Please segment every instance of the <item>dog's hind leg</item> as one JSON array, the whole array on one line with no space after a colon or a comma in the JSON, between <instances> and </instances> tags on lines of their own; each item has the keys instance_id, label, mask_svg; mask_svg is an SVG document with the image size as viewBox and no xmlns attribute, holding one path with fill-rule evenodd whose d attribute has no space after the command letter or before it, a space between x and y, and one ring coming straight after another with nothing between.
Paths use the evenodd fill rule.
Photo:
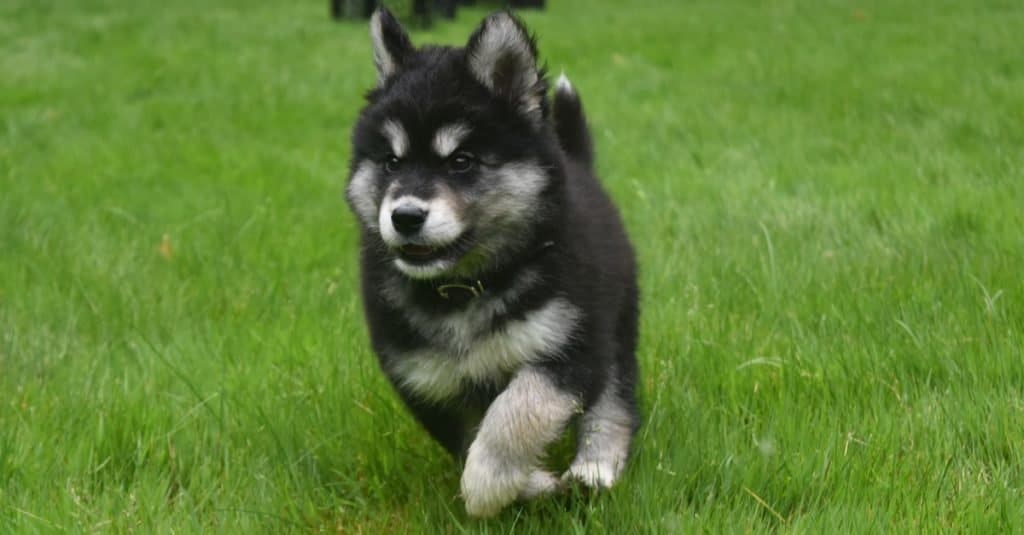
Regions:
<instances>
[{"instance_id":1,"label":"dog's hind leg","mask_svg":"<svg viewBox=\"0 0 1024 535\"><path fill-rule=\"evenodd\" d=\"M592 488L611 487L622 474L629 456L632 441L640 422L636 397L637 363L635 355L637 336L638 299L635 287L630 287L616 329L618 359L610 371L606 385L592 406L588 408L580 420L577 437L577 455L562 479L578 481Z\"/></svg>"},{"instance_id":2,"label":"dog's hind leg","mask_svg":"<svg viewBox=\"0 0 1024 535\"><path fill-rule=\"evenodd\" d=\"M636 425L636 418L631 406L623 397L617 382L612 379L593 406L586 410L580 422L577 440L577 453L567 472L563 476L564 480L578 481L591 488L609 488L617 481L625 467L629 455L631 443Z\"/></svg>"}]
</instances>

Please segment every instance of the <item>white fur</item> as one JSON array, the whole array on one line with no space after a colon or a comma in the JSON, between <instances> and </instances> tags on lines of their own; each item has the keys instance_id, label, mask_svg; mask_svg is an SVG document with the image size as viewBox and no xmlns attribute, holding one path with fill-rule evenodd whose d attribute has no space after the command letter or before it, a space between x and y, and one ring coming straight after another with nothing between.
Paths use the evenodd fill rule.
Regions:
<instances>
[{"instance_id":1,"label":"white fur","mask_svg":"<svg viewBox=\"0 0 1024 535\"><path fill-rule=\"evenodd\" d=\"M354 210L362 222L371 230L377 228L378 211L375 200L378 193L378 187L376 181L376 164L370 161L363 161L356 168L348 185L347 190L348 197L352 204Z\"/></svg>"},{"instance_id":2,"label":"white fur","mask_svg":"<svg viewBox=\"0 0 1024 535\"><path fill-rule=\"evenodd\" d=\"M491 177L486 177L490 185L480 203L488 207L481 215L480 228L490 228L502 224L532 221L537 208L539 196L548 183L549 177L540 166L530 162L517 162L504 165L496 170Z\"/></svg>"},{"instance_id":3,"label":"white fur","mask_svg":"<svg viewBox=\"0 0 1024 535\"><path fill-rule=\"evenodd\" d=\"M392 370L406 387L427 400L440 401L449 399L458 393L466 383L487 384L498 384L514 371L543 357L559 351L571 337L580 317L579 310L563 298L554 298L540 308L530 312L521 320L511 321L495 332L478 337L475 329L484 327L471 324L468 320L437 323L438 329L451 328L451 343L448 350L424 349L400 356Z\"/></svg>"},{"instance_id":4,"label":"white fur","mask_svg":"<svg viewBox=\"0 0 1024 535\"><path fill-rule=\"evenodd\" d=\"M574 462L564 476L565 480L571 480L578 481L591 488L599 489L612 487L617 480L624 466L620 463L606 462L594 460L581 460L577 462Z\"/></svg>"},{"instance_id":5,"label":"white fur","mask_svg":"<svg viewBox=\"0 0 1024 535\"><path fill-rule=\"evenodd\" d=\"M555 87L557 92L562 92L571 94L575 92L571 82L564 73L561 73L556 81Z\"/></svg>"},{"instance_id":6,"label":"white fur","mask_svg":"<svg viewBox=\"0 0 1024 535\"><path fill-rule=\"evenodd\" d=\"M394 155L400 158L404 157L408 151L409 147L409 139L405 129L398 121L391 119L386 119L381 126L381 132L388 140Z\"/></svg>"},{"instance_id":7,"label":"white fur","mask_svg":"<svg viewBox=\"0 0 1024 535\"><path fill-rule=\"evenodd\" d=\"M470 128L465 123L455 123L443 126L436 131L433 141L433 147L436 153L442 158L446 158L455 151L470 132Z\"/></svg>"},{"instance_id":8,"label":"white fur","mask_svg":"<svg viewBox=\"0 0 1024 535\"><path fill-rule=\"evenodd\" d=\"M530 162L508 163L498 169L498 174L502 182L501 187L509 196L513 196L522 202L529 202L525 199L532 199L539 195L548 182L548 177L541 167Z\"/></svg>"},{"instance_id":9,"label":"white fur","mask_svg":"<svg viewBox=\"0 0 1024 535\"><path fill-rule=\"evenodd\" d=\"M375 65L376 63L378 74L378 84L383 85L385 80L396 72L398 64L387 48L383 38L381 18L381 13L378 11L373 14L370 21L370 31Z\"/></svg>"},{"instance_id":10,"label":"white fur","mask_svg":"<svg viewBox=\"0 0 1024 535\"><path fill-rule=\"evenodd\" d=\"M385 198L381 205L378 217L382 238L387 245L396 247L410 243L415 243L434 246L444 246L449 245L459 237L465 230L465 225L459 218L449 200L442 196L427 201L411 196L403 196L394 200L389 193ZM393 210L405 206L414 206L423 210L427 211L427 217L415 240L410 240L398 233L394 227L391 219Z\"/></svg>"},{"instance_id":11,"label":"white fur","mask_svg":"<svg viewBox=\"0 0 1024 535\"><path fill-rule=\"evenodd\" d=\"M561 487L561 481L555 476L549 472L539 469L535 469L530 475L525 488L520 489L518 499L524 500L533 498L556 491Z\"/></svg>"},{"instance_id":12,"label":"white fur","mask_svg":"<svg viewBox=\"0 0 1024 535\"><path fill-rule=\"evenodd\" d=\"M576 457L563 477L567 480L575 480L593 488L610 488L620 476L627 461L632 433L632 417L615 391L616 385L613 381L606 388L595 404L585 412L581 421Z\"/></svg>"},{"instance_id":13,"label":"white fur","mask_svg":"<svg viewBox=\"0 0 1024 535\"><path fill-rule=\"evenodd\" d=\"M472 516L492 516L520 496L550 489L552 483L539 473L539 459L548 445L560 436L566 424L579 407L579 400L556 386L543 372L527 367L518 372L506 388L488 408L476 437L469 449L461 481L461 489L467 512Z\"/></svg>"},{"instance_id":14,"label":"white fur","mask_svg":"<svg viewBox=\"0 0 1024 535\"><path fill-rule=\"evenodd\" d=\"M410 263L400 258L396 258L394 262L395 267L409 278L421 280L428 280L436 278L450 271L455 265L456 261L448 259L439 259L423 264L416 264Z\"/></svg>"}]
</instances>

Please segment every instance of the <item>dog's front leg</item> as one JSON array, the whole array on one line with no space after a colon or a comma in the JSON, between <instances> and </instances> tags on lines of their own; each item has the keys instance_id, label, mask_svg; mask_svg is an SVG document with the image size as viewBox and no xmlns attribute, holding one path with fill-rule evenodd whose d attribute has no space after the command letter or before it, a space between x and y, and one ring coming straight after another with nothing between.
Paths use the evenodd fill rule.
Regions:
<instances>
[{"instance_id":1,"label":"dog's front leg","mask_svg":"<svg viewBox=\"0 0 1024 535\"><path fill-rule=\"evenodd\" d=\"M461 481L461 489L467 512L472 516L491 516L519 497L527 497L552 489L558 483L554 477L540 468L539 459L548 445L559 437L570 419L579 407L579 399L557 386L543 371L532 367L526 367L517 372L507 387L492 403L485 414L475 439L470 446Z\"/></svg>"}]
</instances>

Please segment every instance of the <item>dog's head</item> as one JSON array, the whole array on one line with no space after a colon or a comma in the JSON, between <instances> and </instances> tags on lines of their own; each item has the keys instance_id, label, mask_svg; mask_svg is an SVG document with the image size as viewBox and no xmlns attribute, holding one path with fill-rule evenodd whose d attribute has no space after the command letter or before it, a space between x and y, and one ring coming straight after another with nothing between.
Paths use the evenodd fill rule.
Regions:
<instances>
[{"instance_id":1,"label":"dog's head","mask_svg":"<svg viewBox=\"0 0 1024 535\"><path fill-rule=\"evenodd\" d=\"M415 49L405 31L388 11L380 9L371 17L371 36L379 86L370 92L354 129L351 173L345 196L364 229L364 236L385 251L389 262L407 277L426 279L448 276L469 276L503 261L528 245L543 212L552 210L546 195L557 175L557 145L547 125L546 80L537 63L536 45L520 21L507 12L497 13L485 19L463 48L425 46Z\"/></svg>"}]
</instances>

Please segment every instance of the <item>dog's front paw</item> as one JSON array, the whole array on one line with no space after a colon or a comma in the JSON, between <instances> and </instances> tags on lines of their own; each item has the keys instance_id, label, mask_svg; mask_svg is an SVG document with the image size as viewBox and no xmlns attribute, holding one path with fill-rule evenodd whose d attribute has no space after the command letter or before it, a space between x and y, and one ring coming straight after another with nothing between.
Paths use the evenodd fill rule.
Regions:
<instances>
[{"instance_id":1,"label":"dog's front paw","mask_svg":"<svg viewBox=\"0 0 1024 535\"><path fill-rule=\"evenodd\" d=\"M470 516L481 517L493 516L515 500L524 491L530 487L531 470L521 468L509 459L502 458L475 442L470 448L461 480L461 491L467 512Z\"/></svg>"},{"instance_id":2,"label":"dog's front paw","mask_svg":"<svg viewBox=\"0 0 1024 535\"><path fill-rule=\"evenodd\" d=\"M588 487L595 489L606 488L611 488L618 478L621 472L621 467L618 463L597 461L597 460L576 459L572 464L567 472L563 476L563 480L568 481L577 481Z\"/></svg>"},{"instance_id":3,"label":"dog's front paw","mask_svg":"<svg viewBox=\"0 0 1024 535\"><path fill-rule=\"evenodd\" d=\"M529 476L526 487L519 491L518 498L522 500L528 500L545 494L549 494L560 490L562 486L561 481L554 475L549 472L539 469L535 469Z\"/></svg>"}]
</instances>

